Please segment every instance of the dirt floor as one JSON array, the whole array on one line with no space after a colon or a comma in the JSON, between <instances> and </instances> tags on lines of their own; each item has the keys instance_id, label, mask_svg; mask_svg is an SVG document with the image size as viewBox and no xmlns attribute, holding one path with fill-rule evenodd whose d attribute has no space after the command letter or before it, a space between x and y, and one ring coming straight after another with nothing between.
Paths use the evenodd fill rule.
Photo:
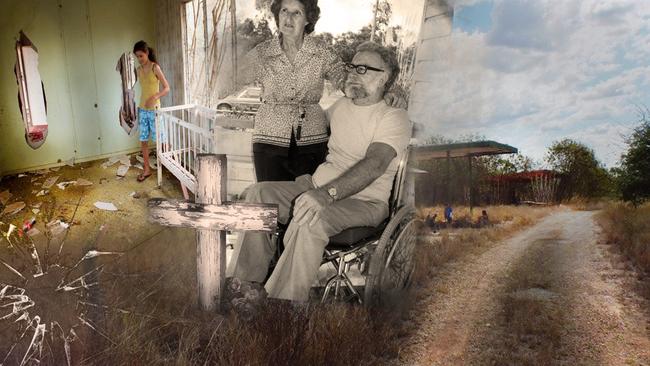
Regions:
<instances>
[{"instance_id":1,"label":"dirt floor","mask_svg":"<svg viewBox=\"0 0 650 366\"><path fill-rule=\"evenodd\" d=\"M137 169L138 159L133 155L127 158L132 165L124 178L116 177L120 161L109 167L101 167L105 160L3 178L0 184L0 193L9 191L10 197L0 211L9 205L24 202L25 206L19 213L0 215L0 292L0 328L0 365L7 354L5 364L42 357L50 364L63 364L70 354L76 355L73 359L92 357L92 350L83 341L97 336L108 337L109 330L105 329L97 309L117 311L138 309L149 313L164 298L182 297L189 306L196 303L194 230L164 228L147 222L147 199L157 197L182 199L180 183L165 171L162 187L157 187L156 172L143 182L137 182L136 177L143 170ZM39 195L45 182L52 177L59 177L46 195ZM36 219L34 227L37 231L20 232L24 222L32 218ZM82 177L93 185L72 185L58 187L57 183L76 181ZM106 211L94 206L97 201L112 203L118 210ZM65 344L71 348L65 356ZM50 336L44 343L43 334ZM43 344L43 350L38 350L38 344ZM11 231L10 223L17 228Z\"/></svg>"},{"instance_id":2,"label":"dirt floor","mask_svg":"<svg viewBox=\"0 0 650 366\"><path fill-rule=\"evenodd\" d=\"M167 228L147 223L147 202L149 198L183 198L179 182L165 168L161 187L157 186L156 172L143 182L137 182L136 177L142 170L137 168L138 160L134 154L122 159L132 165L123 179L115 174L123 163L117 162L107 167L107 159L88 163L5 177L0 182L0 212L21 202L26 205L15 214L7 213L0 215L0 343L0 365L20 364L25 360L41 360L43 365L88 364L103 364L106 353L125 342L121 349L128 349L129 339L146 339L149 332L161 337L150 321L160 324L212 321L221 315L199 311L197 301L195 230ZM97 202L112 203L118 210L108 211L95 207ZM32 218L36 220L32 230L22 232L23 224ZM331 275L332 268L324 268L320 277L324 279ZM57 184L82 180L91 185ZM236 241L236 234L226 236L229 243ZM55 179L49 190L42 185ZM158 344L165 345L167 341L161 340Z\"/></svg>"},{"instance_id":3,"label":"dirt floor","mask_svg":"<svg viewBox=\"0 0 650 366\"><path fill-rule=\"evenodd\" d=\"M603 244L592 212L566 211L551 215L533 227L483 253L449 265L432 283L427 297L416 306L411 316L413 334L405 341L399 364L416 365L650 365L650 348L648 302L634 292L639 282L629 264Z\"/></svg>"}]
</instances>

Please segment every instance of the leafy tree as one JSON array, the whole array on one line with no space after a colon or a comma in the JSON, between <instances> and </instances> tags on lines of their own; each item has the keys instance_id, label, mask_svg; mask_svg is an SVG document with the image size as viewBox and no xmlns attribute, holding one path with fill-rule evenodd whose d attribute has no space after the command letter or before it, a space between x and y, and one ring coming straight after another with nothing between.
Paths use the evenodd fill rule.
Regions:
<instances>
[{"instance_id":1,"label":"leafy tree","mask_svg":"<svg viewBox=\"0 0 650 366\"><path fill-rule=\"evenodd\" d=\"M491 156L484 158L484 162L486 169L491 175L508 174L531 171L537 165L534 160L529 157L519 153L512 155L501 155Z\"/></svg>"},{"instance_id":2,"label":"leafy tree","mask_svg":"<svg viewBox=\"0 0 650 366\"><path fill-rule=\"evenodd\" d=\"M636 127L633 133L627 142L628 146L628 151L622 157L621 166L618 172L618 185L623 199L637 205L649 199L650 195L650 110L646 109L645 111L640 111L640 125Z\"/></svg>"},{"instance_id":3,"label":"leafy tree","mask_svg":"<svg viewBox=\"0 0 650 366\"><path fill-rule=\"evenodd\" d=\"M247 43L246 51L252 49L258 44L272 37L272 32L266 19L253 19L247 18L241 23L237 25L237 33L240 39L242 39Z\"/></svg>"},{"instance_id":4,"label":"leafy tree","mask_svg":"<svg viewBox=\"0 0 650 366\"><path fill-rule=\"evenodd\" d=\"M376 22L375 35L374 41L381 43L384 39L388 30L388 25L390 21L392 14L392 6L390 0L380 0L377 4L373 5L373 15L376 11Z\"/></svg>"},{"instance_id":5,"label":"leafy tree","mask_svg":"<svg viewBox=\"0 0 650 366\"><path fill-rule=\"evenodd\" d=\"M560 193L563 198L568 199L575 197L592 198L602 197L611 193L613 186L613 181L611 176L606 169L604 169L595 157L593 150L581 143L571 139L566 139L554 143L549 149L546 158L546 160L553 169L562 174L562 182L560 188Z\"/></svg>"}]
</instances>

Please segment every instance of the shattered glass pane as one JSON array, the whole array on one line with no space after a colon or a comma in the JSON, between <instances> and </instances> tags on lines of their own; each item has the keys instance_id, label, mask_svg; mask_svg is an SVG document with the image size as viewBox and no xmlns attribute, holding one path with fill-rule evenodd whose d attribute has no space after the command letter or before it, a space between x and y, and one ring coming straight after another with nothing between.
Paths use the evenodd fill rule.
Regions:
<instances>
[{"instance_id":1,"label":"shattered glass pane","mask_svg":"<svg viewBox=\"0 0 650 366\"><path fill-rule=\"evenodd\" d=\"M13 225L0 223L0 305L0 365L68 365L79 364L84 359L93 359L87 352L96 352L92 347L98 337L111 344L116 344L105 329L105 312L110 311L130 313L114 306L107 291L99 286L100 280L107 282L106 289L111 290L119 276L104 273L124 253L93 250L87 250L77 259L60 256L66 240L60 236L49 235L42 243L38 243Z\"/></svg>"}]
</instances>

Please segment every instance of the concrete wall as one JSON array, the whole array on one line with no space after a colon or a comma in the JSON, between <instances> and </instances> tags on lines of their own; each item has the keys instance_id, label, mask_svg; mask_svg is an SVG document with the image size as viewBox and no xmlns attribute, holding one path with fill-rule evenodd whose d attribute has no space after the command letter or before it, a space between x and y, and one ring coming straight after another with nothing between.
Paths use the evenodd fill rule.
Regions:
<instances>
[{"instance_id":1,"label":"concrete wall","mask_svg":"<svg viewBox=\"0 0 650 366\"><path fill-rule=\"evenodd\" d=\"M89 160L138 148L137 136L128 136L119 125L118 114L121 95L120 76L115 70L117 60L123 52L130 51L137 40L144 39L155 47L155 0L2 0L0 7L0 175L56 164L73 158L77 161ZM17 101L17 86L13 71L15 60L15 41L21 28L39 50L39 69L44 83L47 96L49 132L46 142L38 150L32 150L24 141L24 127Z\"/></svg>"}]
</instances>

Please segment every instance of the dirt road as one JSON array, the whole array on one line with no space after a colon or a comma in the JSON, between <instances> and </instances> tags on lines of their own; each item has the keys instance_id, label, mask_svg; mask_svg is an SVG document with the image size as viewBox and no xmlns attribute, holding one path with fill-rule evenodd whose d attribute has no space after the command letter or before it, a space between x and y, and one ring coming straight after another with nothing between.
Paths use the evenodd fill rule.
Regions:
<instances>
[{"instance_id":1,"label":"dirt road","mask_svg":"<svg viewBox=\"0 0 650 366\"><path fill-rule=\"evenodd\" d=\"M650 365L650 341L647 311L650 307L634 290L638 280L628 264L601 242L599 228L594 221L594 212L566 211L552 214L531 228L477 256L449 265L434 280L430 293L411 314L415 334L407 339L399 363L410 365Z\"/></svg>"}]
</instances>

